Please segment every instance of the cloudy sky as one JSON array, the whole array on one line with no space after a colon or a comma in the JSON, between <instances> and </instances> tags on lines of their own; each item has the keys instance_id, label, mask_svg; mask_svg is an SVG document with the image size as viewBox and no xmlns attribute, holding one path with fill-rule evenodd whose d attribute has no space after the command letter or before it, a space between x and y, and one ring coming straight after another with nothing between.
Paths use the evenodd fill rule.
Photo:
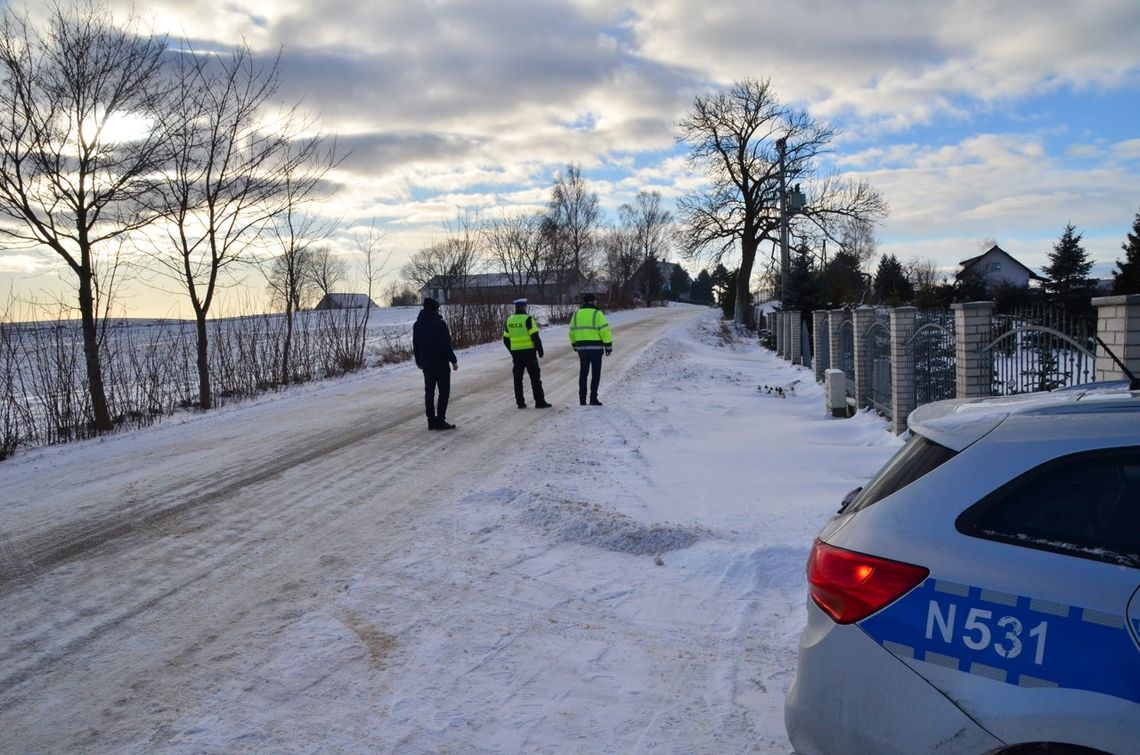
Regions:
<instances>
[{"instance_id":1,"label":"cloudy sky","mask_svg":"<svg viewBox=\"0 0 1140 755\"><path fill-rule=\"evenodd\" d=\"M1100 275L1108 275L1140 206L1140 8L1136 0L959 0L955 2L701 0L332 0L154 0L136 10L160 32L214 46L246 41L269 55L283 48L283 99L304 101L351 153L336 176L343 188L325 208L350 228L377 221L392 252L391 271L461 212L543 206L556 171L575 162L610 214L640 190L660 191L669 203L696 182L675 142L676 122L698 96L744 78L769 79L779 98L840 130L822 169L868 180L886 196L892 212L877 232L881 250L906 259L931 259L949 271L991 239L1037 271L1067 223L1075 224ZM21 250L0 250L0 286L48 290L55 276L56 261ZM166 314L176 307L137 290L126 303L135 313Z\"/></svg>"}]
</instances>

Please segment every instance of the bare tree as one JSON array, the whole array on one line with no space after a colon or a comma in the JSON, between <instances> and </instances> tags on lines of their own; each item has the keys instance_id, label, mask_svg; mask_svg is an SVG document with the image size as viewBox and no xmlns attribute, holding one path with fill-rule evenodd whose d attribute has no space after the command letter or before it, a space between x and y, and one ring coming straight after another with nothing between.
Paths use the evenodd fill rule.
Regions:
<instances>
[{"instance_id":1,"label":"bare tree","mask_svg":"<svg viewBox=\"0 0 1140 755\"><path fill-rule=\"evenodd\" d=\"M285 272L280 278L286 282L284 319L285 331L282 347L279 380L282 385L291 382L290 366L295 317L305 285L310 280L314 264L315 245L330 236L335 229L332 222L308 210L315 200L323 178L336 163L335 144L327 147L318 136L289 142L277 154L269 170L280 179L279 193L267 203L275 210L268 225L268 236L273 239L279 254L274 257L275 267Z\"/></svg>"},{"instance_id":2,"label":"bare tree","mask_svg":"<svg viewBox=\"0 0 1140 755\"><path fill-rule=\"evenodd\" d=\"M936 261L932 258L924 258L914 257L904 264L904 271L907 279L916 290L929 289L938 284L938 270Z\"/></svg>"},{"instance_id":3,"label":"bare tree","mask_svg":"<svg viewBox=\"0 0 1140 755\"><path fill-rule=\"evenodd\" d=\"M526 295L530 286L538 281L543 263L544 240L543 233L544 215L531 212L488 218L483 225L482 230L486 253L493 268L507 277L517 297Z\"/></svg>"},{"instance_id":4,"label":"bare tree","mask_svg":"<svg viewBox=\"0 0 1140 755\"><path fill-rule=\"evenodd\" d=\"M837 224L839 231L839 243L840 249L854 256L859 262L861 269L866 270L877 255L878 243L875 236L874 223L865 218L849 217L843 219Z\"/></svg>"},{"instance_id":5,"label":"bare tree","mask_svg":"<svg viewBox=\"0 0 1140 755\"><path fill-rule=\"evenodd\" d=\"M647 303L653 291L660 291L660 285L654 285L650 276L658 274L656 262L663 259L668 252L673 219L672 214L661 206L661 196L659 192L650 192L640 191L633 204L624 204L618 209L623 226L632 233L643 277L642 284Z\"/></svg>"},{"instance_id":6,"label":"bare tree","mask_svg":"<svg viewBox=\"0 0 1140 755\"><path fill-rule=\"evenodd\" d=\"M474 222L468 217L460 215L446 230L446 237L418 250L401 269L402 277L419 288L433 288L439 290L446 303L450 303L457 288L460 292L460 299L467 288L470 277L475 271L479 263L477 235Z\"/></svg>"},{"instance_id":7,"label":"bare tree","mask_svg":"<svg viewBox=\"0 0 1140 755\"><path fill-rule=\"evenodd\" d=\"M356 248L360 255L360 272L365 281L366 294L370 303L373 301L373 293L388 264L392 253L390 249L386 252L383 251L384 234L378 231L374 220L364 234L355 237ZM365 346L367 338L367 328L370 312L366 311L358 340L355 346L357 364L363 366L365 358Z\"/></svg>"},{"instance_id":8,"label":"bare tree","mask_svg":"<svg viewBox=\"0 0 1140 755\"><path fill-rule=\"evenodd\" d=\"M402 277L420 289L438 289L441 293L445 303L450 303L456 289L465 290L475 262L471 249L455 238L446 238L419 249L401 269Z\"/></svg>"},{"instance_id":9,"label":"bare tree","mask_svg":"<svg viewBox=\"0 0 1140 755\"><path fill-rule=\"evenodd\" d=\"M683 197L677 205L683 226L680 241L683 255L691 259L706 253L718 262L739 249L741 260L736 286L734 321L744 324L749 320L748 290L758 250L763 243L779 244L781 222L779 144L784 145L784 181L788 185L806 181L815 173L815 159L825 151L836 133L831 127L779 103L768 82L749 79L734 84L728 89L697 98L690 112L679 122L680 140L690 148L689 163L708 177L708 186ZM874 219L886 214L887 206L881 195L864 182L848 183L828 177L808 189L808 204L792 220L813 225L834 240L836 222L843 218Z\"/></svg>"},{"instance_id":10,"label":"bare tree","mask_svg":"<svg viewBox=\"0 0 1140 755\"><path fill-rule=\"evenodd\" d=\"M549 205L549 215L572 264L573 285L577 289L584 278L589 279L593 271L596 248L596 232L601 216L598 195L589 190L578 166L570 164L565 173L556 175Z\"/></svg>"},{"instance_id":11,"label":"bare tree","mask_svg":"<svg viewBox=\"0 0 1140 755\"><path fill-rule=\"evenodd\" d=\"M611 227L601 231L598 236L599 242L605 261L605 272L611 287L609 297L611 302L620 300L624 303L628 298L628 293L641 261L641 254L635 233L629 227Z\"/></svg>"},{"instance_id":12,"label":"bare tree","mask_svg":"<svg viewBox=\"0 0 1140 755\"><path fill-rule=\"evenodd\" d=\"M0 215L12 222L0 223L0 234L17 244L49 247L71 270L76 284L88 385L96 433L112 429L112 423L103 380L97 324L100 297L108 295L108 277L118 269L113 256L101 260L101 251L151 222L140 200L148 189L165 139L154 119L164 95L161 65L166 40L137 32L133 21L121 29L115 25L107 9L88 1L69 8L53 2L43 29L33 28L27 15L7 10L0 33L0 61L5 75L0 83ZM133 134L122 133L129 124L149 124Z\"/></svg>"},{"instance_id":13,"label":"bare tree","mask_svg":"<svg viewBox=\"0 0 1140 755\"><path fill-rule=\"evenodd\" d=\"M249 249L261 242L260 233L273 219L296 208L309 196L333 161L323 134L300 137L310 127L296 107L283 109L274 119L266 120L279 83L279 57L260 65L244 43L226 57L183 51L175 61L175 87L165 115L170 131L168 160L160 181L160 195L154 207L167 220L168 248L155 256L168 274L180 283L190 298L196 322L199 405L206 410L213 404L209 365L207 317L224 277Z\"/></svg>"},{"instance_id":14,"label":"bare tree","mask_svg":"<svg viewBox=\"0 0 1140 755\"><path fill-rule=\"evenodd\" d=\"M333 251L327 246L320 246L312 250L312 256L308 282L317 295L324 296L334 292L341 281L348 277L349 267L345 260L335 255Z\"/></svg>"},{"instance_id":15,"label":"bare tree","mask_svg":"<svg viewBox=\"0 0 1140 755\"><path fill-rule=\"evenodd\" d=\"M315 290L312 284L315 252L303 247L291 255L280 254L260 265L267 282L267 286L270 296L270 307L274 310L286 311L288 308L294 311L305 309Z\"/></svg>"},{"instance_id":16,"label":"bare tree","mask_svg":"<svg viewBox=\"0 0 1140 755\"><path fill-rule=\"evenodd\" d=\"M536 286L540 296L545 296L549 286L553 285L560 292L564 290L566 272L572 269L573 257L564 235L551 215L547 214L541 220L539 262L534 271Z\"/></svg>"}]
</instances>

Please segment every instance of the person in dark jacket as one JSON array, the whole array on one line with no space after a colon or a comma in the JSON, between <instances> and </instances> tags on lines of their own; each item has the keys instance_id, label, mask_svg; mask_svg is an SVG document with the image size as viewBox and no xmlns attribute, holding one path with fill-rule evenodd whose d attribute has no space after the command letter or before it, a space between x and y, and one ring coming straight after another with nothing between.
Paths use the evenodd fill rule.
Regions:
<instances>
[{"instance_id":1,"label":"person in dark jacket","mask_svg":"<svg viewBox=\"0 0 1140 755\"><path fill-rule=\"evenodd\" d=\"M413 327L413 348L415 363L424 373L425 401L428 430L452 430L457 426L447 422L446 415L450 392L450 370L458 371L457 359L452 347L448 326L439 313L440 304L431 297L424 299L422 308ZM438 389L438 402L434 398Z\"/></svg>"},{"instance_id":2,"label":"person in dark jacket","mask_svg":"<svg viewBox=\"0 0 1140 755\"><path fill-rule=\"evenodd\" d=\"M549 408L553 406L546 401L540 374L539 358L543 356L544 352L537 322L527 312L527 299L521 298L514 301L515 313L507 318L502 338L504 345L512 356L513 366L513 387L518 408L526 408L522 379L525 371L529 376L534 400L536 408Z\"/></svg>"}]
</instances>

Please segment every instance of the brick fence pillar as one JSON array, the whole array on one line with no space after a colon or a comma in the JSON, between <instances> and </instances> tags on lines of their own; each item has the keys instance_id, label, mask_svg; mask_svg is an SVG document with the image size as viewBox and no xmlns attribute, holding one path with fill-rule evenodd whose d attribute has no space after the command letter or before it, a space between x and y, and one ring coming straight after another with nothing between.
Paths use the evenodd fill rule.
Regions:
<instances>
[{"instance_id":1,"label":"brick fence pillar","mask_svg":"<svg viewBox=\"0 0 1140 755\"><path fill-rule=\"evenodd\" d=\"M828 312L824 310L816 310L812 312L813 331L812 335L813 339L813 370L815 379L818 384L824 380L824 367L833 367L830 363L830 342L828 338L828 353L824 356L822 346L825 332L830 337L830 331L825 330L828 326Z\"/></svg>"},{"instance_id":2,"label":"brick fence pillar","mask_svg":"<svg viewBox=\"0 0 1140 755\"><path fill-rule=\"evenodd\" d=\"M982 350L990 343L992 332L992 315L995 307L993 302L968 302L951 304L955 319L955 347L957 398L974 398L992 395L993 365L991 352Z\"/></svg>"},{"instance_id":3,"label":"brick fence pillar","mask_svg":"<svg viewBox=\"0 0 1140 755\"><path fill-rule=\"evenodd\" d=\"M1140 294L1093 298L1091 303L1098 309L1097 335L1134 376L1140 377ZM1094 377L1095 381L1109 381L1127 379L1127 375L1105 350L1097 345Z\"/></svg>"},{"instance_id":4,"label":"brick fence pillar","mask_svg":"<svg viewBox=\"0 0 1140 755\"><path fill-rule=\"evenodd\" d=\"M869 350L867 348L865 335L874 321L875 312L873 308L860 306L852 312L854 331L854 362L855 396L856 406L859 410L868 404L867 398L870 381L870 371L872 367Z\"/></svg>"},{"instance_id":5,"label":"brick fence pillar","mask_svg":"<svg viewBox=\"0 0 1140 755\"><path fill-rule=\"evenodd\" d=\"M792 363L797 365L802 364L802 339L801 312L797 310L788 313L788 329L789 353L787 356Z\"/></svg>"},{"instance_id":6,"label":"brick fence pillar","mask_svg":"<svg viewBox=\"0 0 1140 755\"><path fill-rule=\"evenodd\" d=\"M783 324L785 313L781 311L773 312L773 333L775 337L776 349L776 355L783 358L786 346Z\"/></svg>"},{"instance_id":7,"label":"brick fence pillar","mask_svg":"<svg viewBox=\"0 0 1140 755\"><path fill-rule=\"evenodd\" d=\"M892 430L899 435L907 429L906 419L915 408L915 365L913 355L913 346L910 342L916 330L918 309L914 307L900 307L890 310L890 320Z\"/></svg>"}]
</instances>

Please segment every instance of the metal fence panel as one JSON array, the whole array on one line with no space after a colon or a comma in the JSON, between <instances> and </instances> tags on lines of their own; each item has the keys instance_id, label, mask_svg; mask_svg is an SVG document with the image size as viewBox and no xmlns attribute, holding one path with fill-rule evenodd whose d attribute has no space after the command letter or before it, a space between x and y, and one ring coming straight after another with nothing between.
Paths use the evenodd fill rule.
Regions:
<instances>
[{"instance_id":1,"label":"metal fence panel","mask_svg":"<svg viewBox=\"0 0 1140 755\"><path fill-rule=\"evenodd\" d=\"M846 319L840 325L838 333L840 341L840 354L841 364L836 366L842 370L846 378L845 382L847 396L853 398L855 394L855 368L854 347L855 343L854 324L850 319Z\"/></svg>"},{"instance_id":2,"label":"metal fence panel","mask_svg":"<svg viewBox=\"0 0 1140 755\"><path fill-rule=\"evenodd\" d=\"M915 407L936 401L956 398L956 388L955 323L953 313L948 311L923 311L918 314L916 331L911 339L911 348L907 351L914 356Z\"/></svg>"},{"instance_id":3,"label":"metal fence panel","mask_svg":"<svg viewBox=\"0 0 1140 755\"><path fill-rule=\"evenodd\" d=\"M801 335L800 339L801 363L804 367L809 368L813 367L813 345L810 321L803 317L800 324Z\"/></svg>"},{"instance_id":4,"label":"metal fence panel","mask_svg":"<svg viewBox=\"0 0 1140 755\"><path fill-rule=\"evenodd\" d=\"M826 326L826 319L824 326L819 329L818 338L818 346L817 353L814 354L814 359L818 360L820 369L818 374L822 374L825 371L831 368L830 361L830 328Z\"/></svg>"},{"instance_id":5,"label":"metal fence panel","mask_svg":"<svg viewBox=\"0 0 1140 755\"><path fill-rule=\"evenodd\" d=\"M874 315L874 320L864 335L866 350L870 363L870 369L867 399L875 408L889 418L892 411L891 359L890 338L890 318L888 310L877 310Z\"/></svg>"},{"instance_id":6,"label":"metal fence panel","mask_svg":"<svg viewBox=\"0 0 1140 755\"><path fill-rule=\"evenodd\" d=\"M991 342L987 347L993 359L993 395L1008 395L1054 389L1094 381L1095 357L1093 351L1095 324L1071 315L1058 308L1038 306L993 316L991 323Z\"/></svg>"}]
</instances>

